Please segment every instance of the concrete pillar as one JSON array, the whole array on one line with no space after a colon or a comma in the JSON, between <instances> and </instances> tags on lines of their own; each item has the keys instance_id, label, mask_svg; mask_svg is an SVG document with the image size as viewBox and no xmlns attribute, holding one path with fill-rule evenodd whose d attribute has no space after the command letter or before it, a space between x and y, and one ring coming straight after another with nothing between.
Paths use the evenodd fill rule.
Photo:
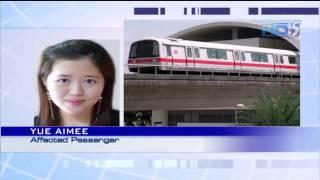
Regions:
<instances>
[{"instance_id":1,"label":"concrete pillar","mask_svg":"<svg viewBox=\"0 0 320 180\"><path fill-rule=\"evenodd\" d=\"M168 126L168 111L166 110L152 110L152 119L151 117L152 125L155 126Z\"/></svg>"},{"instance_id":2,"label":"concrete pillar","mask_svg":"<svg viewBox=\"0 0 320 180\"><path fill-rule=\"evenodd\" d=\"M232 28L232 38L233 40L238 39L238 28L234 28L236 27Z\"/></svg>"}]
</instances>

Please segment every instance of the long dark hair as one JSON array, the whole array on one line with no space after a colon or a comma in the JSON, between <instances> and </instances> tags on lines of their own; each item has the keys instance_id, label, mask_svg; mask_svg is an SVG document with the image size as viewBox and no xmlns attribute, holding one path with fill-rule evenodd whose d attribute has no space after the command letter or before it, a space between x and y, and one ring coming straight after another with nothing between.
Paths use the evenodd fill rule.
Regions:
<instances>
[{"instance_id":1,"label":"long dark hair","mask_svg":"<svg viewBox=\"0 0 320 180\"><path fill-rule=\"evenodd\" d=\"M59 108L52 102L52 112L50 106L47 94L47 89L44 83L51 72L54 64L57 60L62 59L74 60L74 61L86 58L90 59L93 64L97 67L102 74L104 78L105 83L104 88L102 94L102 101L100 107L99 113L97 116L98 102L94 105L91 117L91 125L94 126L111 125L111 117L113 90L115 78L115 70L113 62L111 57L107 51L100 45L92 41L88 40L68 40L52 46L47 47L43 52L41 56L41 60L39 69L38 74L38 85L40 101L40 109L37 122L35 122L35 125L46 126L56 126L61 125L61 118L59 114ZM51 112L54 114L54 119L51 115Z\"/></svg>"}]
</instances>

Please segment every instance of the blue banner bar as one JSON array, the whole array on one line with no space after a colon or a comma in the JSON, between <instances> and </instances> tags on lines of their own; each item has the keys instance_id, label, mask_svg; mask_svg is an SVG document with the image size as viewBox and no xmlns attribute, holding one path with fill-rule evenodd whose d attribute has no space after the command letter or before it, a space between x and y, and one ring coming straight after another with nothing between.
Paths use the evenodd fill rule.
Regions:
<instances>
[{"instance_id":1,"label":"blue banner bar","mask_svg":"<svg viewBox=\"0 0 320 180\"><path fill-rule=\"evenodd\" d=\"M304 132L306 128L292 127L1 127L1 136L76 136L142 136L277 136L290 133L300 132ZM319 128L312 128L308 129L311 133L313 129L317 129L319 131ZM320 132L318 134L320 138Z\"/></svg>"},{"instance_id":2,"label":"blue banner bar","mask_svg":"<svg viewBox=\"0 0 320 180\"><path fill-rule=\"evenodd\" d=\"M134 15L158 15L158 8L134 8ZM160 10L163 11L164 13L164 10Z\"/></svg>"},{"instance_id":3,"label":"blue banner bar","mask_svg":"<svg viewBox=\"0 0 320 180\"><path fill-rule=\"evenodd\" d=\"M201 8L201 15L229 15L230 13L230 8Z\"/></svg>"},{"instance_id":4,"label":"blue banner bar","mask_svg":"<svg viewBox=\"0 0 320 180\"><path fill-rule=\"evenodd\" d=\"M249 8L248 10L248 14L251 15L258 15L259 13L259 9L257 8Z\"/></svg>"},{"instance_id":5,"label":"blue banner bar","mask_svg":"<svg viewBox=\"0 0 320 180\"><path fill-rule=\"evenodd\" d=\"M165 15L165 8L160 8L160 13L161 15Z\"/></svg>"},{"instance_id":6,"label":"blue banner bar","mask_svg":"<svg viewBox=\"0 0 320 180\"><path fill-rule=\"evenodd\" d=\"M319 8L262 8L261 14L266 15L318 15L319 13Z\"/></svg>"},{"instance_id":7,"label":"blue banner bar","mask_svg":"<svg viewBox=\"0 0 320 180\"><path fill-rule=\"evenodd\" d=\"M192 15L195 15L195 8L192 8L191 11L192 11Z\"/></svg>"}]
</instances>

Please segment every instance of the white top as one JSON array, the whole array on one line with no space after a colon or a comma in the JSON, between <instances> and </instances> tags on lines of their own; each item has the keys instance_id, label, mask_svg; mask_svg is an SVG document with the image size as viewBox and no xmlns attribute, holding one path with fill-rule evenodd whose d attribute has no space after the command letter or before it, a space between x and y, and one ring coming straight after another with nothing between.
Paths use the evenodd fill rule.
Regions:
<instances>
[{"instance_id":1,"label":"white top","mask_svg":"<svg viewBox=\"0 0 320 180\"><path fill-rule=\"evenodd\" d=\"M138 41L145 40L154 40L164 44L170 45L183 46L189 46L203 48L213 48L217 49L234 50L244 51L255 52L266 53L273 54L286 55L291 56L295 56L297 55L294 51L266 48L247 46L237 45L233 45L217 43L208 42L192 41L180 39L170 38L163 38L149 37L145 37Z\"/></svg>"}]
</instances>

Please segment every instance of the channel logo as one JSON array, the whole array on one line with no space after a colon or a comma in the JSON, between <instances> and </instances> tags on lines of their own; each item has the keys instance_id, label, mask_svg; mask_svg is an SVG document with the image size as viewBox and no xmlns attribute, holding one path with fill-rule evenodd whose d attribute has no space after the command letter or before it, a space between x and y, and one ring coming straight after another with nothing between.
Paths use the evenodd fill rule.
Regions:
<instances>
[{"instance_id":1,"label":"channel logo","mask_svg":"<svg viewBox=\"0 0 320 180\"><path fill-rule=\"evenodd\" d=\"M264 37L269 36L267 37L273 36L277 36L291 38L299 37L300 33L300 27L301 21L292 21L294 22L286 23L275 23L264 25L263 26L262 33L262 37Z\"/></svg>"}]
</instances>

